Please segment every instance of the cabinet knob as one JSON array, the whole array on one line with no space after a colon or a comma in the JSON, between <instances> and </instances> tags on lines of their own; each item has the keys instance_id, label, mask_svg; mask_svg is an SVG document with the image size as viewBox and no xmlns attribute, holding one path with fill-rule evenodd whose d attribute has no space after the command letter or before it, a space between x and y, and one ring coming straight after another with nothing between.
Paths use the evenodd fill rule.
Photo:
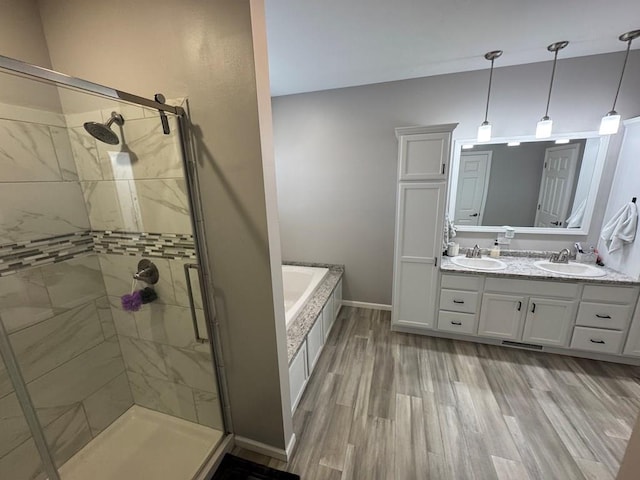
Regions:
<instances>
[{"instance_id":1,"label":"cabinet knob","mask_svg":"<svg viewBox=\"0 0 640 480\"><path fill-rule=\"evenodd\" d=\"M598 344L605 344L605 341L602 340L598 340L590 339L590 342Z\"/></svg>"},{"instance_id":2,"label":"cabinet knob","mask_svg":"<svg viewBox=\"0 0 640 480\"><path fill-rule=\"evenodd\" d=\"M457 321L451 321L450 323L453 325L459 326L463 324L462 323Z\"/></svg>"},{"instance_id":3,"label":"cabinet knob","mask_svg":"<svg viewBox=\"0 0 640 480\"><path fill-rule=\"evenodd\" d=\"M517 311L521 311L522 307L522 302L520 301L518 301Z\"/></svg>"},{"instance_id":4,"label":"cabinet knob","mask_svg":"<svg viewBox=\"0 0 640 480\"><path fill-rule=\"evenodd\" d=\"M453 303L458 304L463 304L466 303L462 300L458 300L454 299L453 302Z\"/></svg>"},{"instance_id":5,"label":"cabinet knob","mask_svg":"<svg viewBox=\"0 0 640 480\"><path fill-rule=\"evenodd\" d=\"M611 319L611 316L607 315L596 314L597 319L598 318L605 319Z\"/></svg>"}]
</instances>

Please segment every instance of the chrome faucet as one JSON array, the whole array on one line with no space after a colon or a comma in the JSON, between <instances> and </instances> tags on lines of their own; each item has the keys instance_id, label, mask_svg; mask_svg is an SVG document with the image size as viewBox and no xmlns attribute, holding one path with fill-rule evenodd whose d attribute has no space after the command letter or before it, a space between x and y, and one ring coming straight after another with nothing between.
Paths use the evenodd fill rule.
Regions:
<instances>
[{"instance_id":1,"label":"chrome faucet","mask_svg":"<svg viewBox=\"0 0 640 480\"><path fill-rule=\"evenodd\" d=\"M570 251L566 248L565 248L556 253L552 254L548 260L552 263L559 263L568 264L569 262Z\"/></svg>"},{"instance_id":2,"label":"chrome faucet","mask_svg":"<svg viewBox=\"0 0 640 480\"><path fill-rule=\"evenodd\" d=\"M481 250L478 244L476 244L472 249L468 249L466 253L466 257L469 258L481 258Z\"/></svg>"}]
</instances>

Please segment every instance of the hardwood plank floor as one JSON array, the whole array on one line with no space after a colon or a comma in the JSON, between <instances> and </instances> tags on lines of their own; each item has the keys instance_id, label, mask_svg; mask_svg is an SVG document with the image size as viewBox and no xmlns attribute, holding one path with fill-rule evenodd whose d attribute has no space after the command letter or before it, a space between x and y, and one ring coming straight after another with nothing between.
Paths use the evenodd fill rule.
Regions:
<instances>
[{"instance_id":1,"label":"hardwood plank floor","mask_svg":"<svg viewBox=\"0 0 640 480\"><path fill-rule=\"evenodd\" d=\"M411 480L415 479L478 480L611 480L615 477L640 406L640 368L544 353L390 332L390 312L343 307L294 416L297 448L288 464L238 448L232 453L269 466L297 473L305 480Z\"/></svg>"}]
</instances>

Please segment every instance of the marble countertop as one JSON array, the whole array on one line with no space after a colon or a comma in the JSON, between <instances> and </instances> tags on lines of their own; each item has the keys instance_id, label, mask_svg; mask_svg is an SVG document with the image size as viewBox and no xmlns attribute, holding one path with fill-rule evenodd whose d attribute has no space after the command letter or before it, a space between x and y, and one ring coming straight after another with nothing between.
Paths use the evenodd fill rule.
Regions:
<instances>
[{"instance_id":1,"label":"marble countertop","mask_svg":"<svg viewBox=\"0 0 640 480\"><path fill-rule=\"evenodd\" d=\"M542 279L578 282L583 283L630 285L640 285L640 281L629 276L606 267L596 267L604 270L607 275L600 277L591 277L571 275L566 275L559 273L553 273L542 270L534 266L534 262L539 260L546 255L537 254L529 256L501 256L498 258L507 265L506 269L489 271L485 270L476 270L460 266L453 263L450 257L443 256L440 267L442 272L453 272L509 278L522 278L538 280Z\"/></svg>"},{"instance_id":2,"label":"marble countertop","mask_svg":"<svg viewBox=\"0 0 640 480\"><path fill-rule=\"evenodd\" d=\"M290 364L293 358L299 350L304 341L306 336L313 326L316 319L344 273L344 265L339 265L295 262L285 262L284 265L291 265L317 267L322 267L330 269L328 273L314 293L295 319L287 326L287 339L288 363Z\"/></svg>"}]
</instances>

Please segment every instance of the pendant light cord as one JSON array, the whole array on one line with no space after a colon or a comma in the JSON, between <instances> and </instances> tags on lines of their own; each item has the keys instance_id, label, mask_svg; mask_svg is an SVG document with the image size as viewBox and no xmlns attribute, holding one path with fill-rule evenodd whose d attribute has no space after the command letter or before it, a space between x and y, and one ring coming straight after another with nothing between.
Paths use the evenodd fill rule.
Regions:
<instances>
[{"instance_id":1,"label":"pendant light cord","mask_svg":"<svg viewBox=\"0 0 640 480\"><path fill-rule=\"evenodd\" d=\"M621 87L624 75L627 62L630 51L630 50L632 39L629 39L628 42L625 56L622 70L614 100L612 108L612 111L615 111L615 108Z\"/></svg>"},{"instance_id":2,"label":"pendant light cord","mask_svg":"<svg viewBox=\"0 0 640 480\"><path fill-rule=\"evenodd\" d=\"M491 89L492 83L492 77L495 59L491 59L491 64L489 82L488 89L486 106L484 123L488 123L488 115L490 96Z\"/></svg>"},{"instance_id":3,"label":"pendant light cord","mask_svg":"<svg viewBox=\"0 0 640 480\"><path fill-rule=\"evenodd\" d=\"M547 104L546 103L545 117L543 118L548 118L548 114L550 103L550 101L554 79L556 67L557 58L558 54L558 50L555 50L554 57L553 65L550 84L548 95Z\"/></svg>"}]
</instances>

